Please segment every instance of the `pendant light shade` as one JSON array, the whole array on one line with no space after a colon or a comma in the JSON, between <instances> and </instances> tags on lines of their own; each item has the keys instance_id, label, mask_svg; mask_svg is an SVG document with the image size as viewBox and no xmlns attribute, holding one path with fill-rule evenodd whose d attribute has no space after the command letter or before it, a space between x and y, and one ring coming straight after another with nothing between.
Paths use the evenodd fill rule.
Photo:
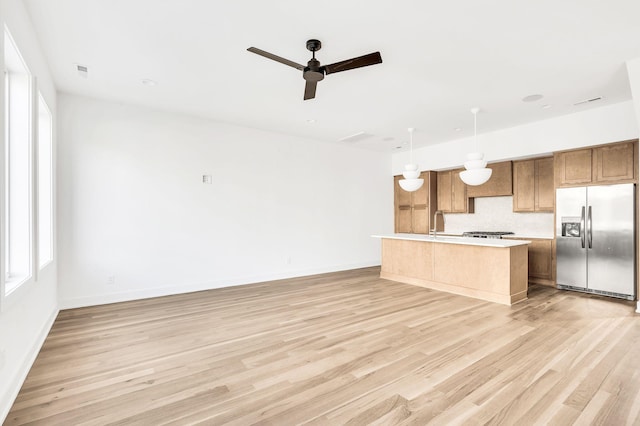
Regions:
<instances>
[{"instance_id":1,"label":"pendant light shade","mask_svg":"<svg viewBox=\"0 0 640 426\"><path fill-rule=\"evenodd\" d=\"M467 154L467 161L463 164L466 170L460 173L461 180L466 184L472 186L477 186L486 183L490 178L492 174L492 169L486 167L487 163L484 159L484 154L479 152L476 152ZM479 112L479 108L472 108L471 111L474 115L474 141L475 149L478 150L477 137L477 113Z\"/></svg>"},{"instance_id":2,"label":"pendant light shade","mask_svg":"<svg viewBox=\"0 0 640 426\"><path fill-rule=\"evenodd\" d=\"M414 128L410 128L408 129L410 136L410 163L406 165L403 174L404 179L398 181L399 184L402 189L408 192L413 192L421 188L424 182L424 179L419 178L420 173L418 165L413 163L412 152L412 137Z\"/></svg>"}]
</instances>

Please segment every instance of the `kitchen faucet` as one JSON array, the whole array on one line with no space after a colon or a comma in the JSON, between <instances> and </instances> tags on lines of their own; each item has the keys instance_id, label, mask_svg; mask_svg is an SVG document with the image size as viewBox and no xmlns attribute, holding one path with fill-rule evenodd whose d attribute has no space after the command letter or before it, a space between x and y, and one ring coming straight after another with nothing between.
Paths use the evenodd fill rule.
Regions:
<instances>
[{"instance_id":1,"label":"kitchen faucet","mask_svg":"<svg viewBox=\"0 0 640 426\"><path fill-rule=\"evenodd\" d=\"M443 226L445 222L445 217L442 210L436 210L434 214L433 223L433 229L431 229L431 232L433 232L433 237L436 238L437 236L437 216L440 215L442 216Z\"/></svg>"}]
</instances>

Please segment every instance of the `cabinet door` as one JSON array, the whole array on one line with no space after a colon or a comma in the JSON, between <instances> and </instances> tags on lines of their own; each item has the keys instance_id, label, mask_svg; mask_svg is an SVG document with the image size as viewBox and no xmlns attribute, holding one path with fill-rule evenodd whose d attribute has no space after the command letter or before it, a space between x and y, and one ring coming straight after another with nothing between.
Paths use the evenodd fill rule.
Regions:
<instances>
[{"instance_id":1,"label":"cabinet door","mask_svg":"<svg viewBox=\"0 0 640 426\"><path fill-rule=\"evenodd\" d=\"M438 210L445 212L452 212L452 175L451 171L442 171L437 173L437 202Z\"/></svg>"},{"instance_id":2,"label":"cabinet door","mask_svg":"<svg viewBox=\"0 0 640 426\"><path fill-rule=\"evenodd\" d=\"M411 199L411 193L402 190L398 183L400 179L403 179L403 176L394 176L394 220L395 218L394 227L394 231L397 233L412 233L412 222Z\"/></svg>"},{"instance_id":3,"label":"cabinet door","mask_svg":"<svg viewBox=\"0 0 640 426\"><path fill-rule=\"evenodd\" d=\"M549 157L535 160L535 211L542 212L553 212L555 204L554 173L554 163L552 157Z\"/></svg>"},{"instance_id":4,"label":"cabinet door","mask_svg":"<svg viewBox=\"0 0 640 426\"><path fill-rule=\"evenodd\" d=\"M552 240L531 240L531 243L528 247L528 256L529 276L531 277L545 279L549 280L552 279Z\"/></svg>"},{"instance_id":5,"label":"cabinet door","mask_svg":"<svg viewBox=\"0 0 640 426\"><path fill-rule=\"evenodd\" d=\"M455 212L464 213L468 212L468 208L466 186L461 179L459 175L462 170L452 170L451 173L451 212Z\"/></svg>"},{"instance_id":6,"label":"cabinet door","mask_svg":"<svg viewBox=\"0 0 640 426\"><path fill-rule=\"evenodd\" d=\"M635 158L634 151L634 144L629 142L594 148L594 181L599 182L619 182L634 179L635 174L634 169Z\"/></svg>"},{"instance_id":7,"label":"cabinet door","mask_svg":"<svg viewBox=\"0 0 640 426\"><path fill-rule=\"evenodd\" d=\"M531 212L535 211L535 200L536 192L535 188L536 168L535 160L529 160L525 161L518 161L513 163L513 183L514 187L513 208L513 212ZM552 182L552 190L553 188L553 180Z\"/></svg>"},{"instance_id":8,"label":"cabinet door","mask_svg":"<svg viewBox=\"0 0 640 426\"><path fill-rule=\"evenodd\" d=\"M412 210L410 206L401 206L396 210L395 231L397 233L412 233Z\"/></svg>"},{"instance_id":9,"label":"cabinet door","mask_svg":"<svg viewBox=\"0 0 640 426\"><path fill-rule=\"evenodd\" d=\"M479 197L483 197L504 196L513 195L512 172L512 161L506 161L487 165L488 168L492 169L492 174L489 180L484 184L476 186L467 186L467 192L466 196L470 198Z\"/></svg>"},{"instance_id":10,"label":"cabinet door","mask_svg":"<svg viewBox=\"0 0 640 426\"><path fill-rule=\"evenodd\" d=\"M395 200L396 206L411 206L411 196L412 198L411 192L404 191L399 185L398 181L405 178L402 175L394 177L394 188Z\"/></svg>"},{"instance_id":11,"label":"cabinet door","mask_svg":"<svg viewBox=\"0 0 640 426\"><path fill-rule=\"evenodd\" d=\"M429 213L428 209L429 199L429 193L430 185L428 172L422 172L419 177L425 180L422 187L416 191L412 193L412 233L428 234L429 230Z\"/></svg>"},{"instance_id":12,"label":"cabinet door","mask_svg":"<svg viewBox=\"0 0 640 426\"><path fill-rule=\"evenodd\" d=\"M567 185L586 184L592 182L592 149L577 150L557 153L555 157L555 169L558 186Z\"/></svg>"},{"instance_id":13,"label":"cabinet door","mask_svg":"<svg viewBox=\"0 0 640 426\"><path fill-rule=\"evenodd\" d=\"M425 203L420 205L414 205L412 209L412 233L423 234L429 234L429 221L427 205Z\"/></svg>"}]
</instances>

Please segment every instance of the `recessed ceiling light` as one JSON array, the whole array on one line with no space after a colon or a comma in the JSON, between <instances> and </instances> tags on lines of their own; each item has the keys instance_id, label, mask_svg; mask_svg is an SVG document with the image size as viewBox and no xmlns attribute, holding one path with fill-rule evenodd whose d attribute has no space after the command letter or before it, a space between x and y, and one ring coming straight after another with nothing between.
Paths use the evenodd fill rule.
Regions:
<instances>
[{"instance_id":1,"label":"recessed ceiling light","mask_svg":"<svg viewBox=\"0 0 640 426\"><path fill-rule=\"evenodd\" d=\"M529 95L523 98L522 99L523 102L534 102L539 100L543 98L543 95L539 94L531 94L533 95Z\"/></svg>"},{"instance_id":2,"label":"recessed ceiling light","mask_svg":"<svg viewBox=\"0 0 640 426\"><path fill-rule=\"evenodd\" d=\"M158 83L156 81L149 79L143 79L142 82L143 85L148 86L156 86Z\"/></svg>"},{"instance_id":3,"label":"recessed ceiling light","mask_svg":"<svg viewBox=\"0 0 640 426\"><path fill-rule=\"evenodd\" d=\"M463 129L459 127L456 127L454 130L454 131L459 132Z\"/></svg>"},{"instance_id":4,"label":"recessed ceiling light","mask_svg":"<svg viewBox=\"0 0 640 426\"><path fill-rule=\"evenodd\" d=\"M316 120L314 119L307 119L306 122L308 124L315 124L316 122Z\"/></svg>"},{"instance_id":5,"label":"recessed ceiling light","mask_svg":"<svg viewBox=\"0 0 640 426\"><path fill-rule=\"evenodd\" d=\"M553 106L550 104L546 104L541 107L543 109L549 109Z\"/></svg>"},{"instance_id":6,"label":"recessed ceiling light","mask_svg":"<svg viewBox=\"0 0 640 426\"><path fill-rule=\"evenodd\" d=\"M384 137L382 140L385 142L390 142L395 140L395 138L393 137Z\"/></svg>"}]
</instances>

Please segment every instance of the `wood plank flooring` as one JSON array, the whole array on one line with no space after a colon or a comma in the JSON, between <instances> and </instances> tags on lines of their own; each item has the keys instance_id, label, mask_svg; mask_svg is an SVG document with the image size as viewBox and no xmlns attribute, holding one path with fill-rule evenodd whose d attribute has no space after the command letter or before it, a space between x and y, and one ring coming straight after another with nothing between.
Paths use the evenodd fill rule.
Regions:
<instances>
[{"instance_id":1,"label":"wood plank flooring","mask_svg":"<svg viewBox=\"0 0 640 426\"><path fill-rule=\"evenodd\" d=\"M634 303L532 286L528 300L510 307L379 279L378 267L131 302L61 311L5 423L9 425L216 425L223 424L318 425L533 424L580 425L640 425L640 316L634 314Z\"/></svg>"}]
</instances>

